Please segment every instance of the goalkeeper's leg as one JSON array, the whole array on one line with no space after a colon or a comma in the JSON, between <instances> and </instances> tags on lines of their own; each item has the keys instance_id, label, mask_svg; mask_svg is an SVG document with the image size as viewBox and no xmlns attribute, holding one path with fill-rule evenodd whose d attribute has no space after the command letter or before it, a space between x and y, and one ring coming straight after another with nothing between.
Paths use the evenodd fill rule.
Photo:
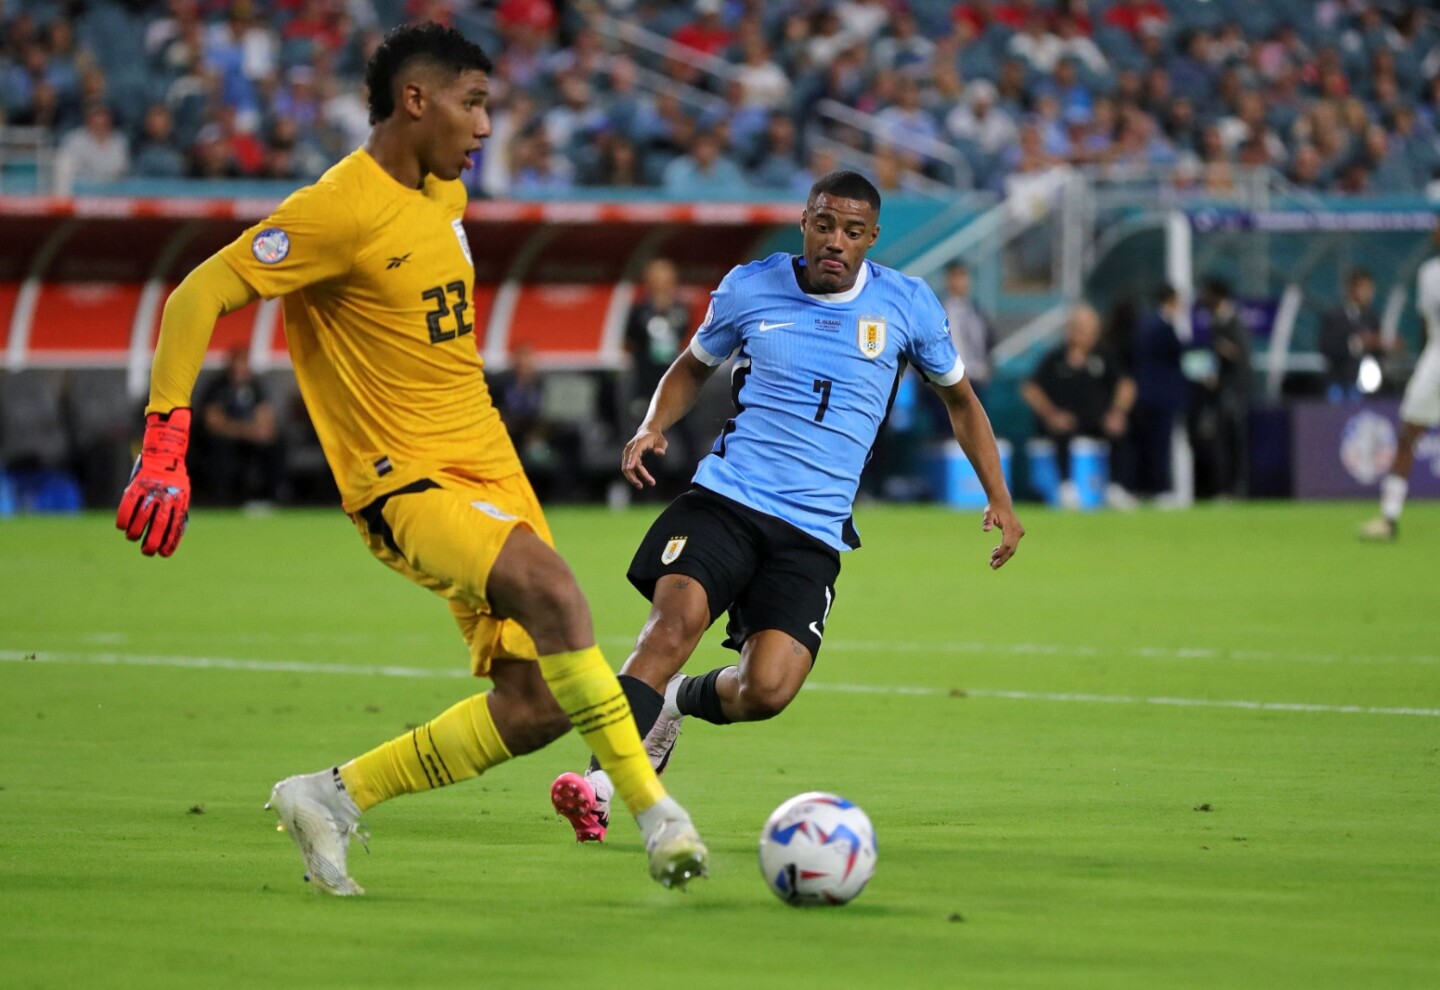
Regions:
<instances>
[{"instance_id":1,"label":"goalkeeper's leg","mask_svg":"<svg viewBox=\"0 0 1440 990\"><path fill-rule=\"evenodd\" d=\"M491 570L486 596L496 613L515 619L529 632L537 647L541 675L559 704L615 784L617 794L637 818L650 854L652 875L666 886L679 885L704 874L706 853L684 810L666 793L648 759L624 693L596 644L588 605L568 565L554 550L525 528L513 529Z\"/></svg>"}]
</instances>

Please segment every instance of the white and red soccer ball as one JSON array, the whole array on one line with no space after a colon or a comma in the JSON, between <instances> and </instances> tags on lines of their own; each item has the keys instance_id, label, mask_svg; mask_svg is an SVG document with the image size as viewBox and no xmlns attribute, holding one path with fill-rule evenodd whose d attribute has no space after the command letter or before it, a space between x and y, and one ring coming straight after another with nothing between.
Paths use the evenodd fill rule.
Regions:
<instances>
[{"instance_id":1,"label":"white and red soccer ball","mask_svg":"<svg viewBox=\"0 0 1440 990\"><path fill-rule=\"evenodd\" d=\"M759 848L759 866L769 888L784 902L793 906L843 905L858 895L874 874L877 850L873 826L863 810L844 798L826 792L807 792L787 800L772 813L762 832Z\"/></svg>"}]
</instances>

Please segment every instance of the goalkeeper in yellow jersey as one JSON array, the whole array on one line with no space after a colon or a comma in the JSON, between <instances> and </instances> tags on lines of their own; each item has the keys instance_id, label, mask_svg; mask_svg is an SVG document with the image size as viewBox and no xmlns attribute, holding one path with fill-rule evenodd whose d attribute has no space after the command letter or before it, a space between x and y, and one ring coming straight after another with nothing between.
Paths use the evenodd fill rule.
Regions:
<instances>
[{"instance_id":1,"label":"goalkeeper in yellow jersey","mask_svg":"<svg viewBox=\"0 0 1440 990\"><path fill-rule=\"evenodd\" d=\"M142 453L120 506L116 524L148 554L171 555L185 529L190 488L185 466L192 389L217 318L261 298L283 297L285 328L298 382L350 517L372 553L388 566L445 598L468 646L473 673L493 681L491 691L468 698L414 730L330 770L287 778L275 785L269 803L303 855L309 879L329 894L363 893L346 868L348 846L361 814L391 797L453 784L553 741L574 725L611 776L642 829L654 878L668 887L705 875L707 853L684 810L666 794L648 762L625 697L597 646L588 605L570 569L554 549L544 517L489 395L473 335L473 263L462 221L467 195L458 179L491 130L486 105L491 64L482 50L451 29L425 23L396 28L366 65L372 131L366 143L189 274L167 301L154 363Z\"/></svg>"}]
</instances>

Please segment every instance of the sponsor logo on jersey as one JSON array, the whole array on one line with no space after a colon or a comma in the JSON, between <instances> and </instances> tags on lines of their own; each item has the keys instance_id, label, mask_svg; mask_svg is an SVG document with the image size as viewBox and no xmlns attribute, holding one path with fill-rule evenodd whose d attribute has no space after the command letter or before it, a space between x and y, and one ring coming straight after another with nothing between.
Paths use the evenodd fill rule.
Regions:
<instances>
[{"instance_id":1,"label":"sponsor logo on jersey","mask_svg":"<svg viewBox=\"0 0 1440 990\"><path fill-rule=\"evenodd\" d=\"M768 323L762 319L758 328L760 333L764 333L770 330L793 326L796 325L792 322L774 323Z\"/></svg>"},{"instance_id":2,"label":"sponsor logo on jersey","mask_svg":"<svg viewBox=\"0 0 1440 990\"><path fill-rule=\"evenodd\" d=\"M887 331L887 323L883 317L861 316L858 321L857 330L857 341L860 351L866 358L873 359L885 350Z\"/></svg>"},{"instance_id":3,"label":"sponsor logo on jersey","mask_svg":"<svg viewBox=\"0 0 1440 990\"><path fill-rule=\"evenodd\" d=\"M451 221L451 226L454 231L464 256L467 262L473 265L473 260L470 246L461 220L457 218Z\"/></svg>"},{"instance_id":4,"label":"sponsor logo on jersey","mask_svg":"<svg viewBox=\"0 0 1440 990\"><path fill-rule=\"evenodd\" d=\"M393 270L398 268L410 260L412 252L408 252L403 255L388 258L386 266L386 270Z\"/></svg>"},{"instance_id":5,"label":"sponsor logo on jersey","mask_svg":"<svg viewBox=\"0 0 1440 990\"><path fill-rule=\"evenodd\" d=\"M668 565L672 563L681 555L688 541L688 537L672 537L667 544L662 554L661 560L663 565Z\"/></svg>"},{"instance_id":6,"label":"sponsor logo on jersey","mask_svg":"<svg viewBox=\"0 0 1440 990\"><path fill-rule=\"evenodd\" d=\"M483 501L475 501L470 503L472 507L500 521L508 521L516 519L516 516L506 512L491 503Z\"/></svg>"},{"instance_id":7,"label":"sponsor logo on jersey","mask_svg":"<svg viewBox=\"0 0 1440 990\"><path fill-rule=\"evenodd\" d=\"M288 256L290 249L290 241L288 235L280 228L268 228L256 234L252 240L252 252L256 259L263 264L272 265L281 262Z\"/></svg>"}]
</instances>

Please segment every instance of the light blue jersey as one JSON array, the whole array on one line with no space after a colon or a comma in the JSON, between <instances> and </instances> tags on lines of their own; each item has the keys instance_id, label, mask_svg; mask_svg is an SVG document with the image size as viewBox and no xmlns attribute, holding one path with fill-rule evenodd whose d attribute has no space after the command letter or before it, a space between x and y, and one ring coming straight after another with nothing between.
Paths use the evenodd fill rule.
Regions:
<instances>
[{"instance_id":1,"label":"light blue jersey","mask_svg":"<svg viewBox=\"0 0 1440 990\"><path fill-rule=\"evenodd\" d=\"M779 253L732 270L713 293L709 311L689 347L696 358L712 368L735 354L732 385L737 411L695 473L694 482L730 499L788 522L840 551L860 546L852 519L852 506L862 474L907 362L938 384L951 385L963 377L964 367L953 345L943 307L925 282L866 260L850 291L810 296L798 286L795 257Z\"/></svg>"}]
</instances>

